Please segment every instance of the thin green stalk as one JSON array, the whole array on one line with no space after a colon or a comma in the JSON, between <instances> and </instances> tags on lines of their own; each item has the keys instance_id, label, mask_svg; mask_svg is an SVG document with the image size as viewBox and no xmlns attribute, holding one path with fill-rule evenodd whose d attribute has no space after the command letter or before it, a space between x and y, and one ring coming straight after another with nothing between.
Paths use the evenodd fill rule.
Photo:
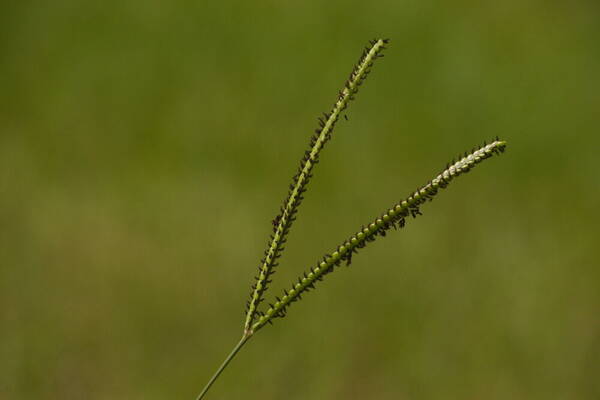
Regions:
<instances>
[{"instance_id":1,"label":"thin green stalk","mask_svg":"<svg viewBox=\"0 0 600 400\"><path fill-rule=\"evenodd\" d=\"M198 396L196 400L201 400L226 367L244 345L252 336L252 334L247 334L245 333L241 339L224 361L211 378L202 391Z\"/></svg>"}]
</instances>

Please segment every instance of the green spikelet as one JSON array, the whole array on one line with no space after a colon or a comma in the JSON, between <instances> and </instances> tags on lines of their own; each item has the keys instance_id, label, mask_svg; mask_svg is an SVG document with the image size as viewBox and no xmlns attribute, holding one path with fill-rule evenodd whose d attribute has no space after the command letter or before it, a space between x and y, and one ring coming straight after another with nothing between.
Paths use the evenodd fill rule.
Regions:
<instances>
[{"instance_id":1,"label":"green spikelet","mask_svg":"<svg viewBox=\"0 0 600 400\"><path fill-rule=\"evenodd\" d=\"M331 111L319 118L319 126L310 140L310 149L306 151L300 163L297 174L293 178L288 195L277 217L273 220L274 230L270 238L261 263L249 300L246 305L246 317L244 330L248 331L259 312L258 307L263 299L278 259L283 251L287 236L303 198L306 187L312 175L312 170L319 160L319 154L329 140L340 115L347 107L358 91L359 87L369 74L373 65L374 60L382 56L381 52L385 49L388 39L371 40L370 45L365 48L358 63L354 68L339 95Z\"/></svg>"},{"instance_id":2,"label":"green spikelet","mask_svg":"<svg viewBox=\"0 0 600 400\"><path fill-rule=\"evenodd\" d=\"M441 188L445 188L455 178L467 172L480 162L496 154L500 154L505 151L506 142L497 139L489 144L485 144L478 149L464 155L460 160L450 165L428 183L414 192L407 198L394 205L368 225L363 227L340 245L330 254L325 255L315 266L301 276L291 287L289 291L285 291L281 298L277 297L277 301L264 313L252 327L254 333L274 318L284 317L289 306L307 292L327 274L333 271L334 267L345 261L349 265L353 257L351 256L379 236L384 236L392 228L403 228L409 216L415 217L421 215L420 206L427 201L433 199Z\"/></svg>"}]
</instances>

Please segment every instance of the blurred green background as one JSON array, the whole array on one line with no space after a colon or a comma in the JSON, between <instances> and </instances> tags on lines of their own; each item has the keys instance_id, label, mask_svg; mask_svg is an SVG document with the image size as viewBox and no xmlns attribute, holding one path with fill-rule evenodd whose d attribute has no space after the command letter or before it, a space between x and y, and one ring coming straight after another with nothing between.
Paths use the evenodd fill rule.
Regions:
<instances>
[{"instance_id":1,"label":"blurred green background","mask_svg":"<svg viewBox=\"0 0 600 400\"><path fill-rule=\"evenodd\" d=\"M600 399L600 273L598 257L600 182L597 176L600 116L600 4L596 0L447 2L424 1L328 2L82 1L3 1L0 11L0 399L193 399L242 333L244 304L274 217L320 113L328 110L369 38L391 37L391 45L348 110L349 121L341 120L312 181L273 285L277 292L350 233L436 174L453 156L498 135L510 143L506 154L483 164L422 208L425 215L360 252L349 269L341 268L290 310L289 316L257 334L212 389L210 399Z\"/></svg>"}]
</instances>

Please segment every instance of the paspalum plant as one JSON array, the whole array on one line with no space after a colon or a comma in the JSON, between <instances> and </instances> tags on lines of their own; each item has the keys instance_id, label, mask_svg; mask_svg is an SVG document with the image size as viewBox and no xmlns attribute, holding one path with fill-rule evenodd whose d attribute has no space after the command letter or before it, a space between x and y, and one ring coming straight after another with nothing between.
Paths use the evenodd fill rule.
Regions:
<instances>
[{"instance_id":1,"label":"paspalum plant","mask_svg":"<svg viewBox=\"0 0 600 400\"><path fill-rule=\"evenodd\" d=\"M196 399L201 400L215 381L246 342L260 330L277 319L284 318L291 305L312 289L338 266L342 263L349 265L357 252L375 239L384 236L392 229L403 228L410 217L414 218L421 214L421 206L435 197L440 189L446 188L455 178L469 171L483 160L505 151L506 142L497 138L457 157L430 181L390 207L326 254L279 295L266 307L261 307L274 272L283 251L286 240L305 194L309 182L324 147L331 138L337 121L357 94L360 87L369 74L376 59L382 57L389 39L371 40L338 95L331 111L319 117L319 125L310 139L310 147L305 152L289 187L289 192L273 222L273 231L270 237L246 306L246 315L241 339L212 377Z\"/></svg>"}]
</instances>

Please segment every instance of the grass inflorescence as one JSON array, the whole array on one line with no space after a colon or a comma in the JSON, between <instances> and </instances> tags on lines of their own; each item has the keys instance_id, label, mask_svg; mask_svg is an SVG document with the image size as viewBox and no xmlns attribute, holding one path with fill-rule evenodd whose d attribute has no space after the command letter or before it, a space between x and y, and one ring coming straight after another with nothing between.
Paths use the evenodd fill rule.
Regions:
<instances>
[{"instance_id":1,"label":"grass inflorescence","mask_svg":"<svg viewBox=\"0 0 600 400\"><path fill-rule=\"evenodd\" d=\"M257 308L264 299L264 294L270 282L279 258L284 249L286 238L293 223L311 177L313 168L319 161L320 153L327 142L331 139L334 128L341 114L358 93L359 87L370 73L374 60L383 56L382 52L388 42L387 38L371 41L369 46L364 49L360 58L340 91L331 111L323 113L318 119L319 125L311 137L309 149L305 151L297 171L289 187L289 192L278 214L273 221L274 228L270 238L253 285L251 294L246 306L246 313L245 330L249 330L254 320L257 315L264 316Z\"/></svg>"},{"instance_id":2,"label":"grass inflorescence","mask_svg":"<svg viewBox=\"0 0 600 400\"><path fill-rule=\"evenodd\" d=\"M253 332L259 329L274 318L284 317L289 306L294 302L300 299L303 294L314 288L316 283L321 280L337 266L344 262L348 265L352 262L352 256L379 236L386 236L387 231L404 227L408 218L422 215L420 208L422 204L433 199L440 189L446 188L453 179L466 172L485 159L504 151L506 143L497 138L493 142L467 153L457 161L450 164L432 180L417 190L405 199L395 204L366 226L362 226L360 230L336 247L334 251L326 255L293 283L290 290L284 290L282 297L276 297L276 301L260 318L252 327Z\"/></svg>"},{"instance_id":3,"label":"grass inflorescence","mask_svg":"<svg viewBox=\"0 0 600 400\"><path fill-rule=\"evenodd\" d=\"M272 222L274 230L271 234L246 306L246 315L242 338L209 381L197 399L202 399L208 390L237 353L256 332L275 319L285 317L291 304L300 299L337 266L343 264L350 265L355 254L376 238L385 236L390 230L403 228L410 217L415 218L421 214L421 208L424 203L433 199L441 189L445 188L457 177L469 171L483 160L504 152L507 143L498 138L461 155L450 163L430 181L395 204L341 243L295 281L263 311L260 307L284 248L288 235L306 191L315 166L326 143L331 139L333 130L340 116L358 92L359 87L369 74L375 60L383 56L382 52L386 47L387 39L371 40L340 91L331 110L319 118L319 126L311 137L309 149L305 151L296 174L292 178L288 193L279 212Z\"/></svg>"}]
</instances>

